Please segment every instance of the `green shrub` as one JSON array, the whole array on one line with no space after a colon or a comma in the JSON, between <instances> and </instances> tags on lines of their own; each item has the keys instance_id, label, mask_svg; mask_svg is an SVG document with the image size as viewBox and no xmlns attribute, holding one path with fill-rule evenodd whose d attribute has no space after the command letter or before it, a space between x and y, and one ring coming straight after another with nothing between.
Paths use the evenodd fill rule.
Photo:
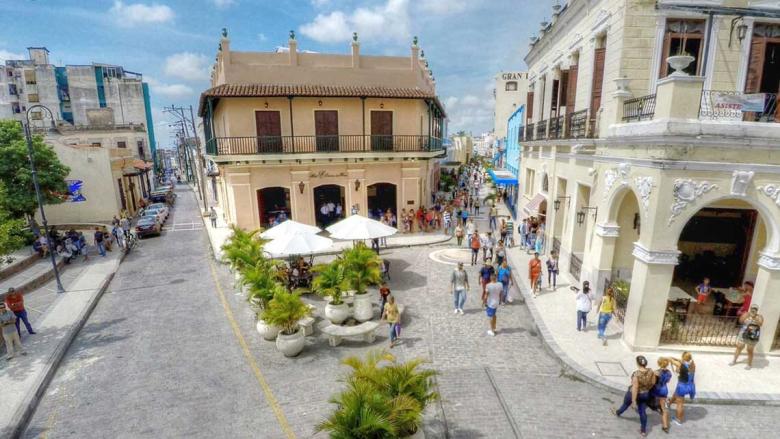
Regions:
<instances>
[{"instance_id":1,"label":"green shrub","mask_svg":"<svg viewBox=\"0 0 780 439\"><path fill-rule=\"evenodd\" d=\"M281 286L275 289L273 298L262 312L261 317L267 324L281 328L282 333L288 335L294 334L298 329L298 321L310 314L310 308L303 302L298 294L289 293Z\"/></svg>"},{"instance_id":2,"label":"green shrub","mask_svg":"<svg viewBox=\"0 0 780 439\"><path fill-rule=\"evenodd\" d=\"M353 248L345 249L342 253L341 260L344 267L344 272L346 280L350 288L355 290L359 294L363 294L367 292L368 286L379 284L381 282L380 259L374 251L370 249L363 243L357 243Z\"/></svg>"},{"instance_id":3,"label":"green shrub","mask_svg":"<svg viewBox=\"0 0 780 439\"><path fill-rule=\"evenodd\" d=\"M337 259L327 264L319 264L313 267L312 271L317 274L312 283L312 291L322 297L328 296L332 298L332 304L337 305L342 304L342 294L344 290L348 288L348 284L346 280L344 265L341 260Z\"/></svg>"}]
</instances>

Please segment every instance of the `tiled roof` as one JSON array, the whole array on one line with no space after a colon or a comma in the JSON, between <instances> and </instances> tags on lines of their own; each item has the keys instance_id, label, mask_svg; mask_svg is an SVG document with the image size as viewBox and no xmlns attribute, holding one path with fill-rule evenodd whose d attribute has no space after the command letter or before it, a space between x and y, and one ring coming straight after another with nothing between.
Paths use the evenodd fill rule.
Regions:
<instances>
[{"instance_id":1,"label":"tiled roof","mask_svg":"<svg viewBox=\"0 0 780 439\"><path fill-rule=\"evenodd\" d=\"M286 97L290 96L311 97L364 97L385 98L432 99L444 113L443 107L434 94L418 88L389 87L377 86L347 86L325 85L281 84L223 84L204 91L200 96L199 115L204 115L206 98L213 97L217 98L248 97Z\"/></svg>"}]
</instances>

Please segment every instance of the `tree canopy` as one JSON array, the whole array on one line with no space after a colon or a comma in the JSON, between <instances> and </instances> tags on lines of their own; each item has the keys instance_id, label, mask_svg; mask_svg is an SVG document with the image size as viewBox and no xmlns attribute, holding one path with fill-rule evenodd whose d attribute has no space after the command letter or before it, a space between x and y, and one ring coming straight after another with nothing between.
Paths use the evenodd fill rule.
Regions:
<instances>
[{"instance_id":1,"label":"tree canopy","mask_svg":"<svg viewBox=\"0 0 780 439\"><path fill-rule=\"evenodd\" d=\"M10 218L31 217L38 207L32 179L28 156L28 151L22 127L18 122L11 120L0 120L0 182L5 186L6 194L0 205L0 209L4 210ZM42 136L36 134L33 138L33 155L38 176L38 181L45 204L55 204L61 202L63 196L67 191L67 185L65 179L69 172L69 168L60 162L53 148L45 144Z\"/></svg>"},{"instance_id":2,"label":"tree canopy","mask_svg":"<svg viewBox=\"0 0 780 439\"><path fill-rule=\"evenodd\" d=\"M3 262L4 256L9 254L23 246L25 242L25 234L24 230L25 224L24 220L20 218L15 219L10 217L8 213L5 209L0 208L0 262ZM5 202L6 196L6 192L2 183L0 183L0 205Z\"/></svg>"}]
</instances>

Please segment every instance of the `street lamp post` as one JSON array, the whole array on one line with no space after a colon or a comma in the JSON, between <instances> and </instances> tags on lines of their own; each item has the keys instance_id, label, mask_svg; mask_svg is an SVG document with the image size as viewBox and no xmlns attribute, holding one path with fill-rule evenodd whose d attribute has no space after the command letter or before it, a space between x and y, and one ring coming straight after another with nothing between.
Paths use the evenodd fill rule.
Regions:
<instances>
[{"instance_id":1,"label":"street lamp post","mask_svg":"<svg viewBox=\"0 0 780 439\"><path fill-rule=\"evenodd\" d=\"M51 118L53 127L54 123L54 115L48 107L41 105L33 105L27 109L25 116L26 124L22 123L26 140L31 171L31 173L45 235L49 246L51 246L48 224L45 214L43 201L38 180L34 159L33 141L30 126L30 115L33 110L45 110ZM49 253L56 281L58 293L64 293L65 291L60 278L59 272L53 250L51 247Z\"/></svg>"}]
</instances>

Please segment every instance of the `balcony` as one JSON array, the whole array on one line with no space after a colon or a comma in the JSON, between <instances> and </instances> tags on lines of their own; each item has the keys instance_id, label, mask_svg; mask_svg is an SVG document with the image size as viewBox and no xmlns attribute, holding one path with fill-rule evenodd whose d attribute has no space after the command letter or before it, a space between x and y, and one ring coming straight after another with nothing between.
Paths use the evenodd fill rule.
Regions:
<instances>
[{"instance_id":1,"label":"balcony","mask_svg":"<svg viewBox=\"0 0 780 439\"><path fill-rule=\"evenodd\" d=\"M733 91L711 90L702 90L699 111L699 120L709 120L757 122L764 122L773 123L780 122L780 114L777 110L778 93L746 93Z\"/></svg>"},{"instance_id":2,"label":"balcony","mask_svg":"<svg viewBox=\"0 0 780 439\"><path fill-rule=\"evenodd\" d=\"M546 120L541 120L536 123L535 128L535 140L547 139L547 127L548 121Z\"/></svg>"},{"instance_id":3,"label":"balcony","mask_svg":"<svg viewBox=\"0 0 780 439\"><path fill-rule=\"evenodd\" d=\"M527 141L532 141L534 138L535 123L529 123L525 125L524 136L524 140Z\"/></svg>"},{"instance_id":4,"label":"balcony","mask_svg":"<svg viewBox=\"0 0 780 439\"><path fill-rule=\"evenodd\" d=\"M653 119L655 112L656 94L629 99L624 102L623 107L623 113L622 122L629 122L647 120Z\"/></svg>"},{"instance_id":5,"label":"balcony","mask_svg":"<svg viewBox=\"0 0 780 439\"><path fill-rule=\"evenodd\" d=\"M208 140L206 146L207 153L212 156L235 155L303 154L364 153L387 153L444 152L442 139L433 136L421 135L335 135L331 136L265 136L243 137L218 137Z\"/></svg>"},{"instance_id":6,"label":"balcony","mask_svg":"<svg viewBox=\"0 0 780 439\"><path fill-rule=\"evenodd\" d=\"M525 141L533 141L546 140L592 138L594 131L594 126L589 119L589 109L578 111L561 115L550 119L526 124L523 139Z\"/></svg>"}]
</instances>

